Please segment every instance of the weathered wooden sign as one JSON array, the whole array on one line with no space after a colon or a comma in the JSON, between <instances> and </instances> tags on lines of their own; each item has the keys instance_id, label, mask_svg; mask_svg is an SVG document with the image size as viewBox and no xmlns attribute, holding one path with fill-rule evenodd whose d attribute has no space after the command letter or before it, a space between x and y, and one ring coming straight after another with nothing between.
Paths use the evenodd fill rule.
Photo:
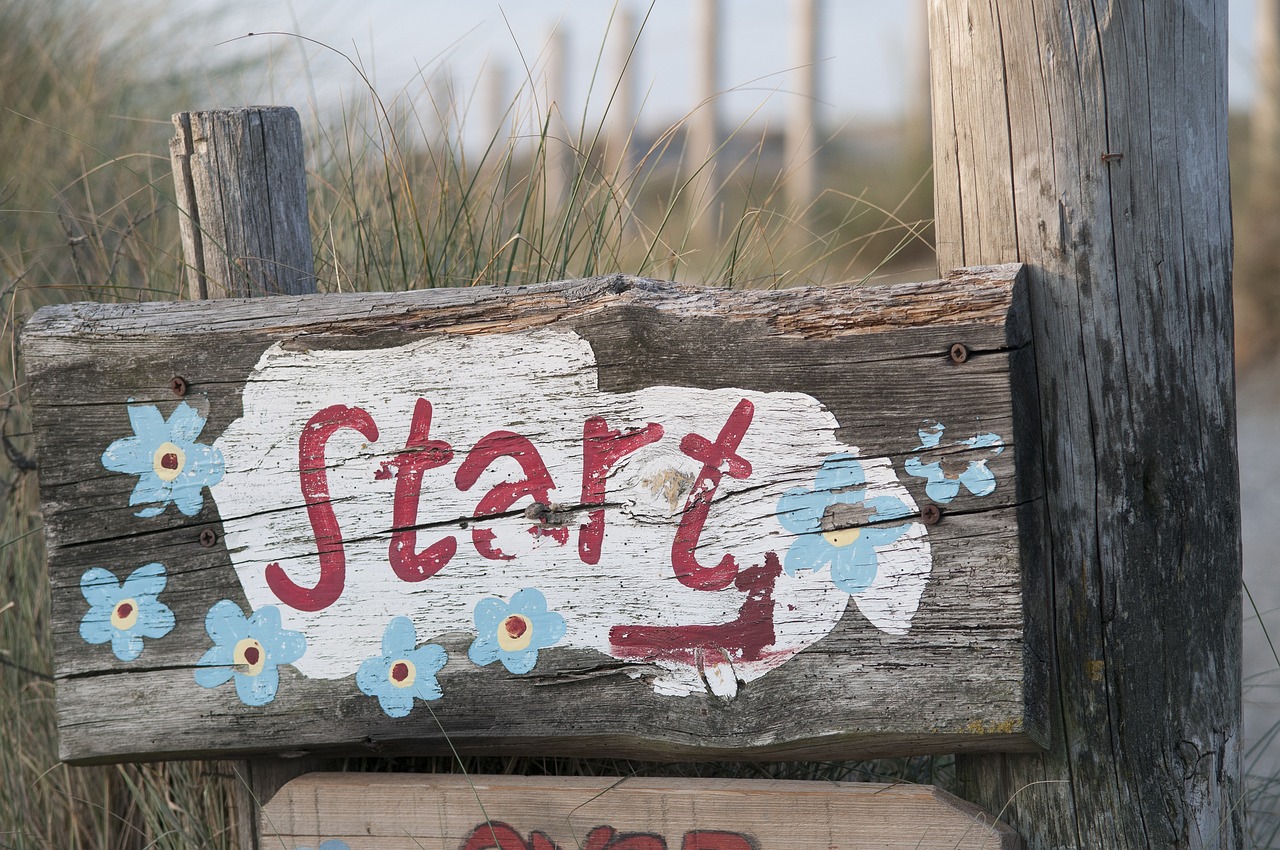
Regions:
<instances>
[{"instance_id":1,"label":"weathered wooden sign","mask_svg":"<svg viewBox=\"0 0 1280 850\"><path fill-rule=\"evenodd\" d=\"M447 738L460 750L599 752L644 756L834 754L1034 747L1045 734L1036 628L1021 554L1038 506L1033 370L1017 266L972 270L931 284L757 292L698 290L621 277L513 288L207 302L46 307L27 324L23 341L36 421L54 608L60 726L64 758L86 760L272 750L439 751Z\"/></svg>"},{"instance_id":2,"label":"weathered wooden sign","mask_svg":"<svg viewBox=\"0 0 1280 850\"><path fill-rule=\"evenodd\" d=\"M794 781L701 779L691 788L689 780L661 779L481 777L385 774L311 774L291 781L262 810L260 827L264 845L289 850L620 850L792 850L799 847L832 850L1012 850L1021 845L1013 831L974 806L929 786Z\"/></svg>"}]
</instances>

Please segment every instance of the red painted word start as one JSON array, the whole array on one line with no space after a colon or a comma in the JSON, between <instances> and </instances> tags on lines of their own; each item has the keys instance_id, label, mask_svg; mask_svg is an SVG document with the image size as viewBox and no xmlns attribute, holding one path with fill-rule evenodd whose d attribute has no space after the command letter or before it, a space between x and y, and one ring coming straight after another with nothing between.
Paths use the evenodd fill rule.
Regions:
<instances>
[{"instance_id":1,"label":"red painted word start","mask_svg":"<svg viewBox=\"0 0 1280 850\"><path fill-rule=\"evenodd\" d=\"M737 619L722 624L669 626L623 625L611 629L611 646L619 657L664 657L690 664L704 648L729 649L742 660L759 660L764 648L774 643L773 590L782 567L776 553L767 552L763 564L742 569L730 553L713 565L701 565L694 555L723 475L746 480L753 470L749 460L736 453L755 415L752 401L741 398L714 439L692 432L680 439L680 452L702 464L682 511L669 555L675 578L693 590L715 592L733 587L746 595ZM280 602L302 611L321 611L340 599L346 584L346 559L343 536L331 502L326 465L326 445L339 429L352 429L372 443L380 434L373 417L362 407L332 405L310 417L299 439L299 478L308 516L317 546L320 570L314 586L298 585L276 561L266 566L265 581ZM393 528L388 554L391 568L403 582L422 582L442 571L458 550L457 538L448 534L419 550L417 524L424 472L450 464L455 454L449 442L431 438L432 406L426 398L417 399L405 447L375 474L380 480L394 477ZM606 477L617 462L665 436L658 422L627 430L611 429L604 417L592 416L583 424L580 505L587 510L587 521L578 528L578 556L584 564L598 564L605 528ZM493 461L506 457L518 462L524 478L495 485L479 499L473 515L476 519L501 514L527 496L546 506L556 485L535 444L515 431L495 430L476 442L457 468L453 483L461 493L470 490ZM472 528L471 542L479 556L492 560L514 559L496 546L492 529ZM566 545L571 531L567 526L548 523L544 516L529 528L530 533Z\"/></svg>"}]
</instances>

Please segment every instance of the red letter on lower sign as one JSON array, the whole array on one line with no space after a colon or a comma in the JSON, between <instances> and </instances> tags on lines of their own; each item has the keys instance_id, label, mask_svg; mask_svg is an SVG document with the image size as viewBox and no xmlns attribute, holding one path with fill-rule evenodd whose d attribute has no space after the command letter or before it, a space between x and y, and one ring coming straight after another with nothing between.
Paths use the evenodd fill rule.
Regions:
<instances>
[{"instance_id":1,"label":"red letter on lower sign","mask_svg":"<svg viewBox=\"0 0 1280 850\"><path fill-rule=\"evenodd\" d=\"M641 428L623 432L609 429L603 417L595 416L586 420L583 431L583 466L581 500L583 506L604 505L606 490L605 478L618 461L644 446L660 440L664 433L661 425L652 422ZM579 556L585 564L596 565L600 558L605 525L605 511L599 508L589 512L587 524L581 526L579 534Z\"/></svg>"},{"instance_id":2,"label":"red letter on lower sign","mask_svg":"<svg viewBox=\"0 0 1280 850\"><path fill-rule=\"evenodd\" d=\"M704 567L696 561L695 550L709 513L709 508L723 474L720 466L727 463L728 475L743 480L751 475L751 463L735 453L752 421L755 406L747 399L741 399L713 443L698 434L690 433L681 440L681 451L704 464L687 500L672 548L672 565L676 576L684 585L698 590L717 591L730 587L739 569L731 554L725 554L715 567Z\"/></svg>"},{"instance_id":3,"label":"red letter on lower sign","mask_svg":"<svg viewBox=\"0 0 1280 850\"><path fill-rule=\"evenodd\" d=\"M697 830L685 834L681 850L756 850L755 844L749 838L738 833L714 830Z\"/></svg>"},{"instance_id":4,"label":"red letter on lower sign","mask_svg":"<svg viewBox=\"0 0 1280 850\"><path fill-rule=\"evenodd\" d=\"M278 563L271 563L266 568L265 577L269 587L280 601L298 610L318 611L328 607L340 597L345 585L345 554L343 540L328 490L325 451L328 440L337 431L344 428L354 429L371 442L378 439L378 428L369 414L362 408L333 405L318 412L308 420L299 439L299 473L301 488L317 546L320 563L320 576L313 588L299 586L291 580Z\"/></svg>"},{"instance_id":5,"label":"red letter on lower sign","mask_svg":"<svg viewBox=\"0 0 1280 850\"><path fill-rule=\"evenodd\" d=\"M389 560L396 575L404 581L420 582L438 573L456 553L457 543L453 536L444 537L420 552L416 551L417 533L415 529L420 501L423 473L451 462L453 449L447 442L429 439L433 408L426 399L419 398L416 403L409 434L404 451L388 464L396 467L396 489L394 499L393 523L394 528L389 549Z\"/></svg>"}]
</instances>

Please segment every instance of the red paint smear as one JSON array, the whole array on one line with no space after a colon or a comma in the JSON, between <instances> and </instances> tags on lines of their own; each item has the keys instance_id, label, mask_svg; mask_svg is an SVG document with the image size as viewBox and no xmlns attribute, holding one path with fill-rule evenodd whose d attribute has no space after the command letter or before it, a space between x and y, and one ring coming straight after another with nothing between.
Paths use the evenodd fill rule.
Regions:
<instances>
[{"instance_id":1,"label":"red paint smear","mask_svg":"<svg viewBox=\"0 0 1280 850\"><path fill-rule=\"evenodd\" d=\"M300 484L320 559L320 575L314 587L306 588L292 581L278 563L269 563L264 574L269 588L282 603L302 611L318 611L328 607L340 597L345 585L345 551L341 533L328 491L325 452L326 443L337 430L348 428L355 430L371 442L378 439L379 431L372 417L362 408L333 405L318 412L308 420L299 438L299 472Z\"/></svg>"},{"instance_id":2,"label":"red paint smear","mask_svg":"<svg viewBox=\"0 0 1280 850\"><path fill-rule=\"evenodd\" d=\"M672 566L676 576L683 585L699 590L718 591L731 586L738 572L738 566L731 554L725 554L715 567L704 567L696 561L695 550L709 514L710 506L722 477L721 465L727 463L729 476L743 480L751 475L751 462L735 453L752 421L754 406L748 399L742 399L733 410L714 443L695 433L688 434L680 441L681 452L703 464L686 504L671 550Z\"/></svg>"},{"instance_id":3,"label":"red paint smear","mask_svg":"<svg viewBox=\"0 0 1280 850\"><path fill-rule=\"evenodd\" d=\"M429 439L433 408L425 398L418 398L405 448L394 460L383 465L381 472L386 472L388 464L396 467L396 488L393 506L393 532L388 552L391 565L398 578L408 582L420 582L438 573L457 552L457 542L453 536L442 537L421 552L417 551L417 531L411 527L417 523L423 476L426 471L448 464L453 458L453 448L445 441Z\"/></svg>"},{"instance_id":4,"label":"red paint smear","mask_svg":"<svg viewBox=\"0 0 1280 850\"><path fill-rule=\"evenodd\" d=\"M724 624L675 626L623 625L611 627L610 640L612 652L616 657L650 660L661 659L694 665L699 655L709 651L725 651L732 660L755 662L765 657L764 649L775 642L773 590L782 569L777 553L766 552L764 566L754 566L744 570L738 576L735 583L738 590L747 594L736 619Z\"/></svg>"}]
</instances>

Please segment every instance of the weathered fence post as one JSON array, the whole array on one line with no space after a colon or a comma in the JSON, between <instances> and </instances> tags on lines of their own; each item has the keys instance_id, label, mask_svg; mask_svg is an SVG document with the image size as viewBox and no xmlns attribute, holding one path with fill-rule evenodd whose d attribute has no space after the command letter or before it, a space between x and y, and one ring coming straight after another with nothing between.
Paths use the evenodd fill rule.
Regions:
<instances>
[{"instance_id":1,"label":"weathered fence post","mask_svg":"<svg viewBox=\"0 0 1280 850\"><path fill-rule=\"evenodd\" d=\"M292 107L254 107L250 108L178 113L172 117L177 133L170 143L190 298L249 297L266 294L312 294L316 292L306 194L302 132L298 114ZM323 764L318 759L308 757L293 759L260 758L236 763L239 843L242 850L259 849L258 811L284 783Z\"/></svg>"},{"instance_id":2,"label":"weathered fence post","mask_svg":"<svg viewBox=\"0 0 1280 850\"><path fill-rule=\"evenodd\" d=\"M700 249L710 252L720 232L720 217L724 206L719 199L719 185L716 167L722 134L719 73L721 65L721 15L720 0L698 0L692 9L695 61L694 92L699 101L689 117L683 156L685 173L688 177L689 210L692 216L691 231L696 234Z\"/></svg>"},{"instance_id":3,"label":"weathered fence post","mask_svg":"<svg viewBox=\"0 0 1280 850\"><path fill-rule=\"evenodd\" d=\"M621 202L626 203L626 192L632 180L630 173L633 162L631 152L638 121L636 90L635 55L641 34L639 22L630 6L618 6L609 36L612 43L614 86L605 119L606 124L605 175L616 184Z\"/></svg>"},{"instance_id":4,"label":"weathered fence post","mask_svg":"<svg viewBox=\"0 0 1280 850\"><path fill-rule=\"evenodd\" d=\"M557 24L547 37L545 77L546 84L545 149L544 153L547 197L553 208L559 208L569 202L577 171L577 140L566 116L569 82L569 47L567 30Z\"/></svg>"},{"instance_id":5,"label":"weathered fence post","mask_svg":"<svg viewBox=\"0 0 1280 850\"><path fill-rule=\"evenodd\" d=\"M785 134L785 167L789 173L785 186L791 212L803 226L810 220L817 191L819 148L818 103L818 52L819 22L822 12L820 0L792 0L792 72L796 81L789 105L788 121ZM807 234L801 238L812 239Z\"/></svg>"},{"instance_id":6,"label":"weathered fence post","mask_svg":"<svg viewBox=\"0 0 1280 850\"><path fill-rule=\"evenodd\" d=\"M243 297L267 294L304 294L316 292L307 213L304 161L300 125L296 111L288 107L254 107L243 109L180 113L173 118L178 132L170 144L191 298Z\"/></svg>"},{"instance_id":7,"label":"weathered fence post","mask_svg":"<svg viewBox=\"0 0 1280 850\"><path fill-rule=\"evenodd\" d=\"M1241 577L1232 339L1231 239L1226 142L1226 2L1195 0L1149 5L1029 2L1022 0L933 0L931 5L937 230L939 267L1018 260L1028 264L1044 441L1052 661L1057 690L1052 747L1044 754L960 757L958 771L968 797L1009 820L1034 848L1239 847L1244 843L1240 745Z\"/></svg>"}]
</instances>

